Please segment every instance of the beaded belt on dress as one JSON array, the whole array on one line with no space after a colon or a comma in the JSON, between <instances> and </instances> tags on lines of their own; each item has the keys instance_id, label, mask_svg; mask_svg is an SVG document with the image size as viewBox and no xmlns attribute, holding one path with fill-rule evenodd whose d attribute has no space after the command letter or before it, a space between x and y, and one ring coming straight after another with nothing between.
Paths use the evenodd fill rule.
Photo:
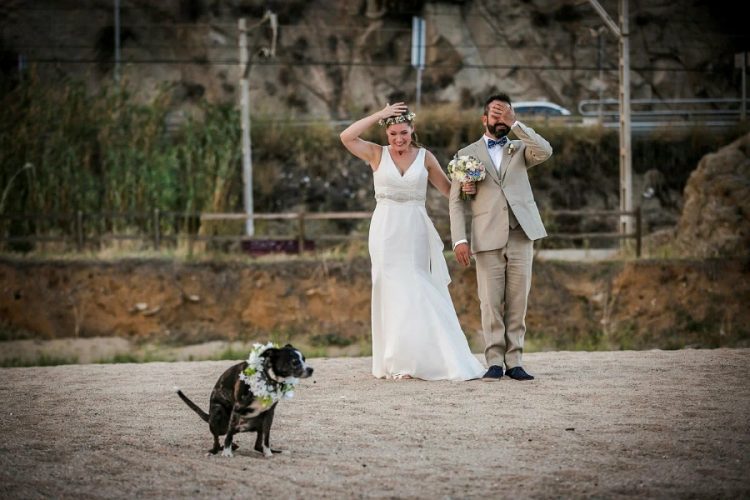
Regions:
<instances>
[{"instance_id":1,"label":"beaded belt on dress","mask_svg":"<svg viewBox=\"0 0 750 500\"><path fill-rule=\"evenodd\" d=\"M383 190L385 191L380 191L375 194L375 199L378 201L393 201L401 203L410 202L425 202L425 195L420 193L415 192L412 190L407 191L389 190Z\"/></svg>"}]
</instances>

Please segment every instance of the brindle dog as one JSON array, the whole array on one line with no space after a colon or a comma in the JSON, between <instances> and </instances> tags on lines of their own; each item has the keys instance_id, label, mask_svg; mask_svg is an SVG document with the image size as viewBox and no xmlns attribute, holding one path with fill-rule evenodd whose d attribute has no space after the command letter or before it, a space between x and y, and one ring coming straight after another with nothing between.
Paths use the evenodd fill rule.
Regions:
<instances>
[{"instance_id":1,"label":"brindle dog","mask_svg":"<svg viewBox=\"0 0 750 500\"><path fill-rule=\"evenodd\" d=\"M241 362L227 369L218 380L210 396L210 406L208 414L194 403L177 387L176 391L180 398L204 420L208 423L214 438L214 446L208 453L215 454L221 449L224 456L233 456L232 450L238 447L233 442L234 433L252 431L257 433L254 449L268 457L280 450L272 450L269 443L271 427L277 402L266 408L258 401L248 385L240 379L240 375L247 366L247 362ZM304 355L288 343L284 348L270 348L261 353L262 365L262 373L270 385L278 387L283 383L296 378L306 378L312 375L314 369L306 365ZM223 446L218 443L221 435L226 435Z\"/></svg>"}]
</instances>

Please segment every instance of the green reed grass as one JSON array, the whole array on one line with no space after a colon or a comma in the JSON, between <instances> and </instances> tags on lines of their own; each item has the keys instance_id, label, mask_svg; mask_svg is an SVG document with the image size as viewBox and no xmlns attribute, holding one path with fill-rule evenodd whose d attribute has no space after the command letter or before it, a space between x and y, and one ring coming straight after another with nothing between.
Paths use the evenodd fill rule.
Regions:
<instances>
[{"instance_id":1,"label":"green reed grass","mask_svg":"<svg viewBox=\"0 0 750 500\"><path fill-rule=\"evenodd\" d=\"M148 213L156 207L163 212L234 212L242 210L242 177L239 114L233 105L213 104L203 101L192 104L186 120L176 130L167 130L168 117L174 110L171 88L166 86L146 102L127 91L128 85L89 92L81 81L66 80L49 84L32 74L12 89L0 90L0 189L5 193L1 209L6 213L72 214L76 212L131 212ZM253 115L252 139L254 204L256 212L365 210L373 208L371 170L342 147L337 129L326 123L302 124L293 117ZM549 208L618 207L618 132L596 127L561 126L543 122L531 125L552 143L555 153L550 160L530 171L535 192L545 193ZM670 188L681 191L689 175L703 155L718 149L747 129L720 132L698 129L633 136L633 167L636 175L656 166L664 173ZM462 109L454 105L423 106L415 122L420 141L433 151L444 168L457 150L482 135L481 109ZM72 233L72 222L4 222L0 232L10 235ZM87 223L87 232L149 231L150 219L109 219ZM197 220L163 220L161 232L198 231ZM201 232L238 233L242 225L228 223L200 227ZM385 145L384 130L374 126L363 138ZM337 221L325 230L351 231L357 222ZM567 221L547 221L564 232Z\"/></svg>"},{"instance_id":2,"label":"green reed grass","mask_svg":"<svg viewBox=\"0 0 750 500\"><path fill-rule=\"evenodd\" d=\"M87 93L82 83L69 81L53 86L41 82L33 76L26 82L3 94L0 109L0 166L0 182L5 186L15 171L26 163L34 166L20 179L16 179L14 191L5 204L5 212L49 213L142 211L157 207L163 210L184 211L223 210L231 201L232 183L238 181L237 168L239 161L239 131L237 112L229 106L213 106L203 102L177 133L169 134L164 126L170 107L169 88L162 89L148 104L140 103L125 90L105 89L94 95Z\"/></svg>"}]
</instances>

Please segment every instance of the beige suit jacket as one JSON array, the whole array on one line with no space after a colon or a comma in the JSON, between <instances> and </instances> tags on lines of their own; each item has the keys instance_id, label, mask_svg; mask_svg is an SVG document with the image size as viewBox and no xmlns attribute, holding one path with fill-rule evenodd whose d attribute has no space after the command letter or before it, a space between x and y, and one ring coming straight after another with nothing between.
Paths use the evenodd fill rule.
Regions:
<instances>
[{"instance_id":1,"label":"beige suit jacket","mask_svg":"<svg viewBox=\"0 0 750 500\"><path fill-rule=\"evenodd\" d=\"M518 222L529 239L536 240L547 235L529 183L527 169L540 163L551 157L553 151L548 141L539 135L531 128L517 121L512 130L519 140L508 141L504 148L500 173L495 169L483 138L472 144L458 151L458 156L470 155L475 157L483 163L487 171L485 179L477 184L477 193L474 199L465 201L460 199L461 186L459 181L452 181L449 202L451 233L453 244L461 240L469 240L473 253L504 248L508 242L509 222L508 205L510 207ZM471 239L466 236L466 219L467 213L471 215ZM510 155L510 144L514 145L515 151Z\"/></svg>"}]
</instances>

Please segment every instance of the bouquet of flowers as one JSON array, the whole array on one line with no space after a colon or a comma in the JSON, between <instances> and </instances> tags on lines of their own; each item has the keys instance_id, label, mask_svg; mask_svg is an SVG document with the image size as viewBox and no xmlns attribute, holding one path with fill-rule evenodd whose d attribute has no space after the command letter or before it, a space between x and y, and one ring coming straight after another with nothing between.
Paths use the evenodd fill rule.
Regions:
<instances>
[{"instance_id":1,"label":"bouquet of flowers","mask_svg":"<svg viewBox=\"0 0 750 500\"><path fill-rule=\"evenodd\" d=\"M471 182L478 182L484 179L486 174L484 165L476 158L472 156L459 156L453 158L449 163L447 168L449 179L459 181L462 185ZM469 195L462 190L460 195L462 200L473 199L475 195Z\"/></svg>"}]
</instances>

